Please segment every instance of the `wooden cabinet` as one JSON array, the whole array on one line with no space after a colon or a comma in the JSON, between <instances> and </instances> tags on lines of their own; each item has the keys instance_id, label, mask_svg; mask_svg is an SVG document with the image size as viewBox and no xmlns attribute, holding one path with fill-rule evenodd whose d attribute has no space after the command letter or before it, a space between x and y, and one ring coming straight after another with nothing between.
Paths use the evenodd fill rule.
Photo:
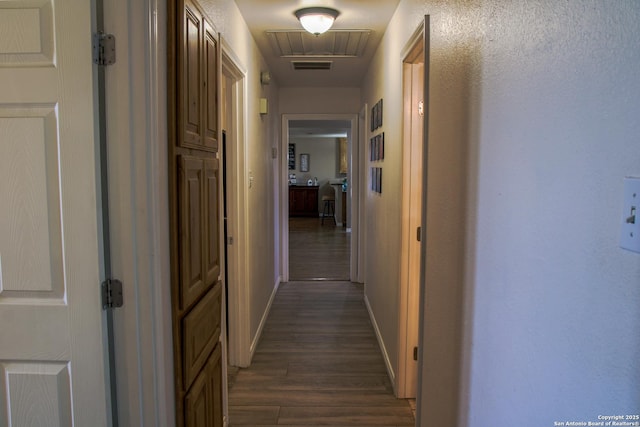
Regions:
<instances>
[{"instance_id":1,"label":"wooden cabinet","mask_svg":"<svg viewBox=\"0 0 640 427\"><path fill-rule=\"evenodd\" d=\"M209 151L217 151L218 146L217 137L218 120L217 107L217 42L214 29L195 4L187 0L184 3L184 12L182 28L182 42L178 57L182 57L180 79L181 95L178 99L179 105L179 127L181 131L181 136L178 142L181 146L194 148Z\"/></svg>"},{"instance_id":2,"label":"wooden cabinet","mask_svg":"<svg viewBox=\"0 0 640 427\"><path fill-rule=\"evenodd\" d=\"M318 217L318 186L289 186L289 216L301 216Z\"/></svg>"},{"instance_id":3,"label":"wooden cabinet","mask_svg":"<svg viewBox=\"0 0 640 427\"><path fill-rule=\"evenodd\" d=\"M181 427L215 427L223 425L222 402L222 357L220 339L221 333L222 283L220 275L223 258L220 250L223 246L221 228L221 192L218 144L220 55L217 34L200 7L194 0L168 0L169 21L176 25L168 25L169 36L168 51L169 56L168 79L168 120L170 172L169 187L170 208L172 315L175 379L176 411L176 426Z\"/></svg>"},{"instance_id":4,"label":"wooden cabinet","mask_svg":"<svg viewBox=\"0 0 640 427\"><path fill-rule=\"evenodd\" d=\"M223 418L222 397L221 354L219 343L209 358L205 367L195 381L193 386L185 398L185 427L221 427Z\"/></svg>"}]
</instances>

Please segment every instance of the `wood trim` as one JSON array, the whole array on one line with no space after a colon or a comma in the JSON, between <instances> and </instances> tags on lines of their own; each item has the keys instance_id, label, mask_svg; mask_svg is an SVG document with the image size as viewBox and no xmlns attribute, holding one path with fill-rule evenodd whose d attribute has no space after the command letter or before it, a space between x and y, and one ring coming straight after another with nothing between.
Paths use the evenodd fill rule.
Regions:
<instances>
[{"instance_id":1,"label":"wood trim","mask_svg":"<svg viewBox=\"0 0 640 427\"><path fill-rule=\"evenodd\" d=\"M358 158L359 148L359 132L358 125L359 119L357 114L282 114L282 140L280 149L282 153L287 153L289 141L288 125L290 120L346 120L350 122L351 128L351 133L350 137L352 145L351 154L351 169L347 178L351 184L351 204L350 202L352 236L358 235L361 229L360 218L360 205L361 199L358 195L365 189L359 179L360 174ZM280 167L280 218L281 244L280 248L281 254L282 282L289 282L289 254L288 243L289 229L288 220L289 216L288 165L286 156L281 156ZM352 237L351 249L350 280L355 281L360 258L363 254L363 248L359 248L359 239Z\"/></svg>"},{"instance_id":2,"label":"wood trim","mask_svg":"<svg viewBox=\"0 0 640 427\"><path fill-rule=\"evenodd\" d=\"M418 312L420 269L420 255L421 243L417 242L416 233L418 227L423 227L421 220L422 199L425 197L422 185L422 176L423 166L421 160L422 156L423 132L422 124L417 109L418 102L422 99L423 91L422 73L424 60L422 49L423 44L420 40L412 50L411 62L403 61L403 136L402 149L403 157L401 221L401 241L399 301L398 362L397 391L399 398L415 398L417 390L417 364L413 357L413 348L418 346ZM420 54L414 54L417 47Z\"/></svg>"},{"instance_id":3,"label":"wood trim","mask_svg":"<svg viewBox=\"0 0 640 427\"><path fill-rule=\"evenodd\" d=\"M230 283L228 287L229 325L229 362L230 366L248 367L251 359L250 346L250 302L248 286L248 264L240 261L247 259L247 235L248 221L247 217L248 193L245 185L246 161L245 121L246 113L245 101L246 85L246 72L223 38L220 39L222 75L232 84L229 92L231 98L221 101L221 110L226 109L227 115L226 121L228 142L226 178L228 187L234 189L235 193L228 193L228 223L229 235L233 237L235 244L229 245L228 260Z\"/></svg>"}]
</instances>

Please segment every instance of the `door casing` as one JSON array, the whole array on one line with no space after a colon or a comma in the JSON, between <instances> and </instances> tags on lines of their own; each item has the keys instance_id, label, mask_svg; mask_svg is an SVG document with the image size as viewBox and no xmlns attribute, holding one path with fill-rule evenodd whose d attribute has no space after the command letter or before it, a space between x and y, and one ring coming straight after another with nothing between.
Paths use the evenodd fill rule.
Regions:
<instances>
[{"instance_id":1,"label":"door casing","mask_svg":"<svg viewBox=\"0 0 640 427\"><path fill-rule=\"evenodd\" d=\"M421 244L418 238L418 231L422 224L422 200L424 196L422 155L424 139L423 116L419 110L421 100L424 107L424 42L422 33L412 39L403 57L403 176L401 216L402 220L402 236L400 276L399 321L399 342L398 375L396 375L396 392L398 398L415 398L417 391L417 362L414 358L414 348L418 347L418 327L420 284Z\"/></svg>"},{"instance_id":2,"label":"door casing","mask_svg":"<svg viewBox=\"0 0 640 427\"><path fill-rule=\"evenodd\" d=\"M348 114L282 114L282 144L280 148L280 153L287 153L289 141L289 121L296 120L342 120L349 121L351 130L348 137L350 141L349 160L349 170L347 175L350 204L350 211L346 215L351 218L350 280L355 282L363 276L359 270L363 262L360 258L362 253L360 246L361 220L360 190L362 186L360 174L360 141L358 125L359 121L358 115ZM281 274L283 282L289 282L289 208L288 171L287 156L283 155L280 160L280 233Z\"/></svg>"},{"instance_id":3,"label":"door casing","mask_svg":"<svg viewBox=\"0 0 640 427\"><path fill-rule=\"evenodd\" d=\"M228 293L227 315L229 320L227 341L228 345L228 365L240 367L248 367L251 360L251 344L248 277L249 277L248 264L242 261L247 259L248 237L246 232L248 228L248 194L244 185L246 173L247 155L244 123L246 115L245 95L247 91L246 72L241 63L222 38L221 42L222 58L222 76L224 80L221 106L227 139L226 164L225 176L227 188L235 190L227 193L227 225L229 238L226 243L228 256L227 263L229 281L227 285Z\"/></svg>"}]
</instances>

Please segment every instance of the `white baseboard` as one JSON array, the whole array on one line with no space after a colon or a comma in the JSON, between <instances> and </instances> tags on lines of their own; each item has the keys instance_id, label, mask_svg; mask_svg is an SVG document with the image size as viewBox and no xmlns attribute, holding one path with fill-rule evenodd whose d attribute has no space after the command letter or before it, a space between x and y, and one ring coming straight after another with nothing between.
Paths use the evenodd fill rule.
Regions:
<instances>
[{"instance_id":1,"label":"white baseboard","mask_svg":"<svg viewBox=\"0 0 640 427\"><path fill-rule=\"evenodd\" d=\"M281 277L278 278L275 284L271 295L261 319L256 334L253 339L250 348L250 360L252 360L258 343L262 333L265 324L271 309L273 301L278 290L279 286L281 282Z\"/></svg>"},{"instance_id":2,"label":"white baseboard","mask_svg":"<svg viewBox=\"0 0 640 427\"><path fill-rule=\"evenodd\" d=\"M394 395L397 395L395 376L395 373L390 361L389 356L378 326L374 315L367 297L365 293L364 300L365 304L372 324L374 329L377 340L384 359L386 368L391 382L393 386L394 391Z\"/></svg>"}]
</instances>

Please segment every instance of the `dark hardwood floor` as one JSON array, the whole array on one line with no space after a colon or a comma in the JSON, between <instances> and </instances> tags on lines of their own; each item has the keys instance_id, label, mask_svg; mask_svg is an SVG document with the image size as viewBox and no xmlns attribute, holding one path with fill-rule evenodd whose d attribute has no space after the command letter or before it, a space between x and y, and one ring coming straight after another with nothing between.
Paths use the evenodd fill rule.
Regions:
<instances>
[{"instance_id":1,"label":"dark hardwood floor","mask_svg":"<svg viewBox=\"0 0 640 427\"><path fill-rule=\"evenodd\" d=\"M291 280L349 280L350 258L350 238L351 234L346 228L335 225L332 219L328 218L321 225L321 218L294 218L289 218L289 268Z\"/></svg>"},{"instance_id":2,"label":"dark hardwood floor","mask_svg":"<svg viewBox=\"0 0 640 427\"><path fill-rule=\"evenodd\" d=\"M230 426L241 426L411 426L415 424L412 408L407 400L395 399L380 350L363 301L363 285L346 282L318 281L282 283L276 296L250 368L232 371L229 384Z\"/></svg>"}]
</instances>

